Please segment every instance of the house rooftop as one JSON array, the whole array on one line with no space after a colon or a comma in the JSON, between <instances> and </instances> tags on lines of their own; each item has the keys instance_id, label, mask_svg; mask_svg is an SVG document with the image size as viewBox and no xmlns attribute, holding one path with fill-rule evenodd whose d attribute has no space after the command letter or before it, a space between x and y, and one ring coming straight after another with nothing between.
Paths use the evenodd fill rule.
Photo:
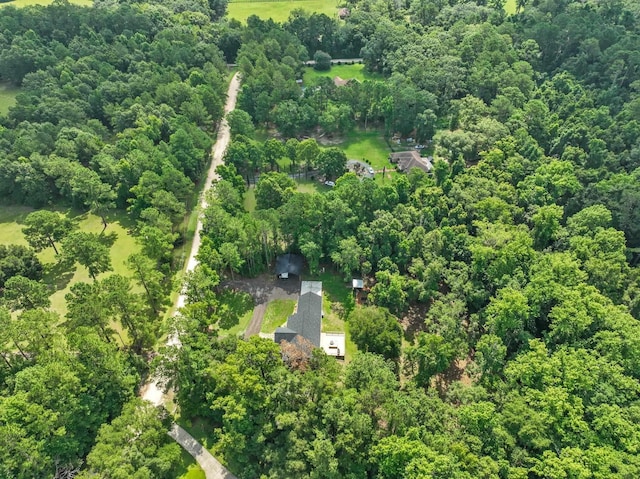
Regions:
<instances>
[{"instance_id":1,"label":"house rooftop","mask_svg":"<svg viewBox=\"0 0 640 479\"><path fill-rule=\"evenodd\" d=\"M391 163L397 163L398 170L402 172L408 172L413 168L418 168L428 173L433 167L430 158L424 158L415 150L393 153L388 156Z\"/></svg>"}]
</instances>

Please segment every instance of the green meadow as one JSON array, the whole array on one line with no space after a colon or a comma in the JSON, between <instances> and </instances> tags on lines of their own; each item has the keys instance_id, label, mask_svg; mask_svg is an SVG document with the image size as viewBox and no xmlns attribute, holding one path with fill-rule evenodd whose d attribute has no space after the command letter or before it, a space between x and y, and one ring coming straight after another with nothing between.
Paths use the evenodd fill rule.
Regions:
<instances>
[{"instance_id":1,"label":"green meadow","mask_svg":"<svg viewBox=\"0 0 640 479\"><path fill-rule=\"evenodd\" d=\"M240 2L230 2L227 7L228 17L245 23L249 16L256 15L263 19L272 19L277 22L283 22L287 20L291 12L296 9L302 9L311 12L323 13L330 17L336 16L338 8L334 2L323 0L302 0L298 1L289 1L255 2L250 1Z\"/></svg>"}]
</instances>

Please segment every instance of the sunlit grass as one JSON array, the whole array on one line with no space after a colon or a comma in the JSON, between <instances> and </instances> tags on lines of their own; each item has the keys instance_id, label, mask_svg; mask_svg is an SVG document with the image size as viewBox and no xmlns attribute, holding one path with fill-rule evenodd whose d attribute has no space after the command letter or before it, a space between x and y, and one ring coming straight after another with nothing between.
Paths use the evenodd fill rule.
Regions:
<instances>
[{"instance_id":1,"label":"sunlit grass","mask_svg":"<svg viewBox=\"0 0 640 479\"><path fill-rule=\"evenodd\" d=\"M321 77L328 77L333 78L337 76L344 80L349 80L354 79L359 81L380 79L384 78L380 74L367 72L364 64L356 64L350 65L346 65L332 65L331 69L327 71L318 71L310 67L306 68L303 77L304 84L308 84L314 80Z\"/></svg>"},{"instance_id":2,"label":"sunlit grass","mask_svg":"<svg viewBox=\"0 0 640 479\"><path fill-rule=\"evenodd\" d=\"M302 9L311 12L323 13L332 18L336 16L338 8L334 2L325 0L301 0L299 1L284 1L262 2L233 2L228 4L227 10L229 18L245 22L249 16L255 15L263 19L272 19L276 22L283 22L287 20L291 12L295 9Z\"/></svg>"},{"instance_id":3,"label":"sunlit grass","mask_svg":"<svg viewBox=\"0 0 640 479\"><path fill-rule=\"evenodd\" d=\"M344 141L336 146L344 151L348 159L363 161L372 165L375 170L381 170L384 166L388 169L393 167L388 158L391 151L379 130L368 130L356 129L347 134Z\"/></svg>"},{"instance_id":4,"label":"sunlit grass","mask_svg":"<svg viewBox=\"0 0 640 479\"><path fill-rule=\"evenodd\" d=\"M293 312L296 302L295 300L287 300L277 299L272 301L267 305L262 324L261 332L266 333L274 333L277 327L282 326Z\"/></svg>"},{"instance_id":5,"label":"sunlit grass","mask_svg":"<svg viewBox=\"0 0 640 479\"><path fill-rule=\"evenodd\" d=\"M46 248L37 255L43 264L45 272L42 281L55 291L50 297L52 309L62 315L66 314L67 309L64 297L69 292L72 285L81 282L92 282L87 269L77 264L73 266L68 270L61 270L56 266L57 258L52 248ZM140 246L136 243L135 238L128 233L128 224L129 220L124 212L114 214L104 235L115 235L115 241L110 248L111 260L113 271L100 274L98 278L106 277L111 274L118 274L131 277L131 272L125 264L128 255L140 251ZM20 206L4 206L0 207L0 244L15 244L24 245L28 244L22 232L24 219L33 209L28 207ZM100 218L92 214L69 211L67 213L76 223L80 231L98 233L102 232L102 223ZM134 291L140 291L139 286L134 286Z\"/></svg>"}]
</instances>

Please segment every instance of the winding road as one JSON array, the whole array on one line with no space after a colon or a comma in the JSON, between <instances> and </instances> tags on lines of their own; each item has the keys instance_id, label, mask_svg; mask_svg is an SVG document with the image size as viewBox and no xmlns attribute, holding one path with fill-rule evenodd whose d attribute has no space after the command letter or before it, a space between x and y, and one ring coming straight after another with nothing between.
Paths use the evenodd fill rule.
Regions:
<instances>
[{"instance_id":1,"label":"winding road","mask_svg":"<svg viewBox=\"0 0 640 479\"><path fill-rule=\"evenodd\" d=\"M235 479L233 475L200 444L180 426L174 424L169 434L194 457L205 473L206 479ZM198 207L202 212L207 208L206 194L215 179L217 179L216 168L223 163L223 156L230 139L230 130L225 117L219 127L216 140L211 152L211 162L202 191ZM193 271L198 263L196 258L201 244L202 221L199 215L191 249L186 264L186 272ZM142 398L158 406L162 404L164 399L164 392L159 388L157 378L153 380L142 388L141 393ZM224 111L225 115L235 108L238 93L240 85L240 74L236 73L232 78L228 89L226 102ZM185 305L186 295L181 292L177 298L174 306L176 312ZM181 343L177 334L172 334L167 341L167 345L180 347Z\"/></svg>"}]
</instances>

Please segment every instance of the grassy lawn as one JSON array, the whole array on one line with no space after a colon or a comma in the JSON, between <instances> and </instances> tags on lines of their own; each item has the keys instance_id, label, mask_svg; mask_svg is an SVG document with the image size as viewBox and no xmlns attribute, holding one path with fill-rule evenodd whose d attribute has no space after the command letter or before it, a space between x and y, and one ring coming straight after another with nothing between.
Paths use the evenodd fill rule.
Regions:
<instances>
[{"instance_id":1,"label":"grassy lawn","mask_svg":"<svg viewBox=\"0 0 640 479\"><path fill-rule=\"evenodd\" d=\"M292 314L296 304L296 300L277 300L272 301L267 305L261 329L261 332L268 333L274 333L277 327L281 326L286 322L288 317Z\"/></svg>"},{"instance_id":2,"label":"grassy lawn","mask_svg":"<svg viewBox=\"0 0 640 479\"><path fill-rule=\"evenodd\" d=\"M366 131L357 129L347 134L344 141L336 146L344 151L348 159L360 160L369 163L377 170L387 167L388 170L393 165L388 161L388 156L391 151L386 142L379 131L375 130Z\"/></svg>"},{"instance_id":3,"label":"grassy lawn","mask_svg":"<svg viewBox=\"0 0 640 479\"><path fill-rule=\"evenodd\" d=\"M66 304L64 297L70 290L71 286L78 282L92 282L87 270L83 267L77 264L68 269L64 268L57 264L56 258L52 248L48 248L37 254L44 266L43 282L54 289L54 293L50 296L52 309L62 315L66 314ZM105 232L106 237L112 236L113 243L110 248L113 271L101 274L99 279L111 274L120 274L126 276L132 276L125 264L126 257L140 250L140 246L136 243L134 237L128 234L129 220L124 212L119 212L113 216ZM0 207L0 244L17 244L28 245L22 232L23 220L33 209L22 206L4 206ZM102 232L102 224L99 217L86 213L80 214L72 211L66 213L76 221L80 230L88 232L98 233ZM136 285L133 290L137 291L141 289Z\"/></svg>"},{"instance_id":4,"label":"grassy lawn","mask_svg":"<svg viewBox=\"0 0 640 479\"><path fill-rule=\"evenodd\" d=\"M255 188L256 187L252 186L245 191L244 202L244 207L246 211L251 212L255 211L256 207Z\"/></svg>"},{"instance_id":5,"label":"grassy lawn","mask_svg":"<svg viewBox=\"0 0 640 479\"><path fill-rule=\"evenodd\" d=\"M0 115L5 115L8 111L10 107L16 103L16 96L20 91L20 89L7 84L0 84Z\"/></svg>"},{"instance_id":6,"label":"grassy lawn","mask_svg":"<svg viewBox=\"0 0 640 479\"><path fill-rule=\"evenodd\" d=\"M331 187L327 186L316 180L309 180L299 180L295 183L297 183L297 191L304 193L325 193L331 189Z\"/></svg>"},{"instance_id":7,"label":"grassy lawn","mask_svg":"<svg viewBox=\"0 0 640 479\"><path fill-rule=\"evenodd\" d=\"M221 319L219 325L221 329L221 335L226 336L242 334L246 328L251 319L254 307L254 302L252 298L248 293L225 290L219 297L221 304Z\"/></svg>"},{"instance_id":8,"label":"grassy lawn","mask_svg":"<svg viewBox=\"0 0 640 479\"><path fill-rule=\"evenodd\" d=\"M303 82L305 85L310 83L316 79L322 77L328 77L333 78L337 76L345 80L355 79L361 82L365 80L370 80L383 79L382 75L366 71L364 64L354 64L352 65L332 65L331 69L327 71L317 71L311 67L307 67L303 76Z\"/></svg>"},{"instance_id":9,"label":"grassy lawn","mask_svg":"<svg viewBox=\"0 0 640 479\"><path fill-rule=\"evenodd\" d=\"M336 16L338 9L335 2L323 0L302 0L298 1L284 1L262 2L229 2L227 9L229 18L245 22L249 16L254 15L264 19L272 18L275 22L283 22L287 20L291 12L295 9L302 9L311 12L323 13L332 18Z\"/></svg>"},{"instance_id":10,"label":"grassy lawn","mask_svg":"<svg viewBox=\"0 0 640 479\"><path fill-rule=\"evenodd\" d=\"M27 6L36 5L49 5L53 3L53 0L16 0L6 3L0 3L0 7L12 5L18 8ZM84 6L92 6L94 1L90 0L68 0L73 4Z\"/></svg>"},{"instance_id":11,"label":"grassy lawn","mask_svg":"<svg viewBox=\"0 0 640 479\"><path fill-rule=\"evenodd\" d=\"M505 9L506 13L511 15L516 13L517 4L517 0L506 0L506 2L504 6L504 11Z\"/></svg>"},{"instance_id":12,"label":"grassy lawn","mask_svg":"<svg viewBox=\"0 0 640 479\"><path fill-rule=\"evenodd\" d=\"M394 167L390 168L388 166L385 175L380 174L376 174L374 178L375 182L379 185L391 184L394 178L398 176L403 175L403 173L397 172Z\"/></svg>"}]
</instances>

